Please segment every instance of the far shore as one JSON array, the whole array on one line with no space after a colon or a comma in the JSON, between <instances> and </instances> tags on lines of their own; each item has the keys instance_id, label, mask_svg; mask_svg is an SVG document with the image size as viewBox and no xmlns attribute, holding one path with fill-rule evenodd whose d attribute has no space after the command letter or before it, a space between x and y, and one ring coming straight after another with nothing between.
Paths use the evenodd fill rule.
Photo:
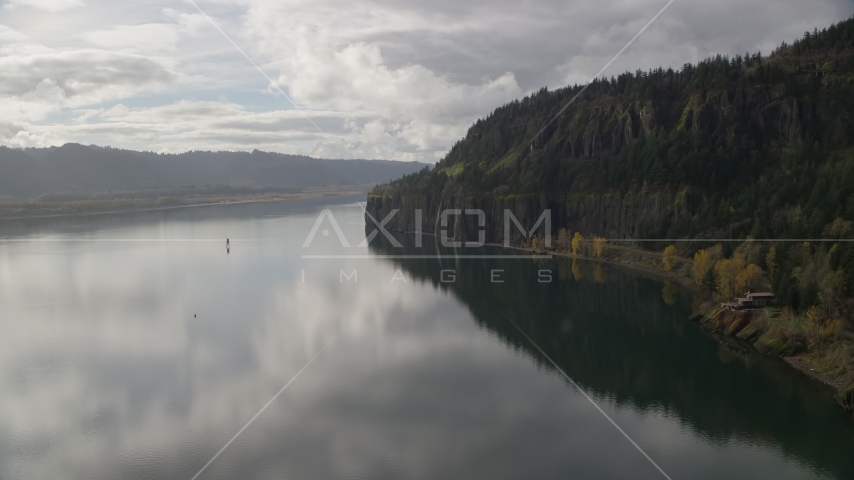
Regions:
<instances>
[{"instance_id":1,"label":"far shore","mask_svg":"<svg viewBox=\"0 0 854 480\"><path fill-rule=\"evenodd\" d=\"M125 198L106 200L92 200L48 202L0 203L0 221L83 216L156 211L224 205L302 200L313 198L337 197L364 193L358 190L346 190L342 191L330 191L266 194L252 194L221 196L215 196L204 198L171 198L164 202L162 198L158 199L140 198Z\"/></svg>"}]
</instances>

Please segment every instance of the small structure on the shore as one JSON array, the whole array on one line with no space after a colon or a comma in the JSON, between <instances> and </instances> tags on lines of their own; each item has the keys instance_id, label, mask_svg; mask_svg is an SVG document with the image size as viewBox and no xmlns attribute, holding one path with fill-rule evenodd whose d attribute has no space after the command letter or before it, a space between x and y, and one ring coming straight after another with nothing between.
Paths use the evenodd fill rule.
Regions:
<instances>
[{"instance_id":1,"label":"small structure on the shore","mask_svg":"<svg viewBox=\"0 0 854 480\"><path fill-rule=\"evenodd\" d=\"M734 302L726 302L721 304L721 306L727 309L759 308L775 304L775 295L769 292L759 292L755 293L747 292L744 297L736 298Z\"/></svg>"},{"instance_id":2,"label":"small structure on the shore","mask_svg":"<svg viewBox=\"0 0 854 480\"><path fill-rule=\"evenodd\" d=\"M775 295L769 292L763 292L753 293L749 292L742 298L737 298L736 301L739 308L743 308L762 307L772 305L775 301Z\"/></svg>"}]
</instances>

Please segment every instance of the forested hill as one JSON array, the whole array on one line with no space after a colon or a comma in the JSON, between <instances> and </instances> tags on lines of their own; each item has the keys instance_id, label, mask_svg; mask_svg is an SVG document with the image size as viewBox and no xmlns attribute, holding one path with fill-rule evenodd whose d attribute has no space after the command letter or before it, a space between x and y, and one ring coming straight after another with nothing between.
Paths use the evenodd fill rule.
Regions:
<instances>
[{"instance_id":1,"label":"forested hill","mask_svg":"<svg viewBox=\"0 0 854 480\"><path fill-rule=\"evenodd\" d=\"M477 122L436 167L375 188L368 197L370 213L381 219L396 207L402 210L388 225L408 231L414 227L412 209L423 209L425 231L433 230L440 220L433 217L443 208L481 208L488 213L488 241L503 241L501 211L510 207L521 220L531 226L545 207L552 210L553 235L561 228L589 237L624 238L854 238L854 18L824 29L808 32L792 44L784 43L767 56L757 53L710 58L695 65L622 74L615 78L597 79L552 124L547 124L583 87L577 86L538 93L503 106ZM809 244L764 243L741 255L762 269L765 281L794 307L820 303L823 278L834 272L839 284L823 295L854 295L854 249L851 244ZM455 236L477 239L475 220L459 218L450 228ZM679 244L679 254L690 257L711 243ZM719 255L730 256L739 244L725 243ZM662 248L666 245L649 243L646 248ZM766 254L775 246L773 261Z\"/></svg>"},{"instance_id":2,"label":"forested hill","mask_svg":"<svg viewBox=\"0 0 854 480\"><path fill-rule=\"evenodd\" d=\"M374 160L332 160L257 151L251 152L210 152L196 151L179 154L161 154L75 144L67 144L60 147L21 150L0 147L0 201L28 199L46 194L66 194L117 191L135 191L180 186L209 186L222 185L259 188L268 187L300 188L374 184L387 181L417 171L425 166L421 163Z\"/></svg>"},{"instance_id":3,"label":"forested hill","mask_svg":"<svg viewBox=\"0 0 854 480\"><path fill-rule=\"evenodd\" d=\"M540 134L536 135L582 87L578 86L541 92L503 106L476 122L433 171L425 171L375 189L373 196L422 195L447 199L458 197L502 198L511 195L545 195L558 202L586 202L580 196L609 194L641 201L655 194L666 194L671 211L625 219L607 218L607 214L590 212L591 205L567 211L564 221L580 230L604 235L632 237L705 235L817 236L836 217L854 221L854 160L849 149L854 142L854 20L848 20L823 30L805 33L802 39L782 45L767 57L757 54L712 57L696 65L631 73L592 82L583 94Z\"/></svg>"}]
</instances>

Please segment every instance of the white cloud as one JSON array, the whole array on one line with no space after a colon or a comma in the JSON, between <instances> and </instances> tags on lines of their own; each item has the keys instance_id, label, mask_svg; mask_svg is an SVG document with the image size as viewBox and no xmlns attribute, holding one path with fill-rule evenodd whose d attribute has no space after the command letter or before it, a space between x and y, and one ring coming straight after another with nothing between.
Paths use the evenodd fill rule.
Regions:
<instances>
[{"instance_id":1,"label":"white cloud","mask_svg":"<svg viewBox=\"0 0 854 480\"><path fill-rule=\"evenodd\" d=\"M163 65L149 58L136 55L91 49L67 50L54 50L43 48L20 48L16 49L0 49L5 55L0 56L0 100L6 121L36 121L64 108L95 104L119 98L125 98L141 91L172 82L177 76Z\"/></svg>"},{"instance_id":2,"label":"white cloud","mask_svg":"<svg viewBox=\"0 0 854 480\"><path fill-rule=\"evenodd\" d=\"M150 51L171 50L175 48L179 38L179 33L176 25L161 23L151 23L140 25L123 25L108 29L91 31L82 33L81 37L90 44L102 48L109 48L141 52Z\"/></svg>"},{"instance_id":3,"label":"white cloud","mask_svg":"<svg viewBox=\"0 0 854 480\"><path fill-rule=\"evenodd\" d=\"M83 1L79 0L9 0L7 6L12 7L23 6L36 8L50 12L58 12L78 7L85 5Z\"/></svg>"},{"instance_id":4,"label":"white cloud","mask_svg":"<svg viewBox=\"0 0 854 480\"><path fill-rule=\"evenodd\" d=\"M390 67L379 45L358 41L348 43L330 28L311 25L292 28L284 23L267 27L282 33L263 39L269 49L283 52L276 65L283 72L277 81L287 86L294 97L305 104L331 110L347 112L368 112L380 116L363 133L369 135L374 143L379 142L403 154L414 152L422 158L435 159L454 141L463 135L470 122L497 106L523 94L512 73L507 72L474 84L457 82L417 64ZM335 14L323 11L331 25L343 24L346 13ZM271 15L260 7L253 15Z\"/></svg>"},{"instance_id":5,"label":"white cloud","mask_svg":"<svg viewBox=\"0 0 854 480\"><path fill-rule=\"evenodd\" d=\"M281 110L266 112L251 112L238 103L218 101L182 101L162 106L131 108L121 103L108 108L76 109L73 121L67 124L46 126L30 123L15 130L0 131L0 136L8 138L20 131L26 131L28 136L14 139L14 146L50 146L49 140L62 143L74 141L79 138L87 138L98 144L115 143L123 145L145 145L146 149L167 152L179 152L187 150L187 145L200 145L207 149L222 150L251 150L255 148L300 153L299 145L313 145L318 141L329 141L306 120L304 114L296 110ZM320 126L342 150L336 158L348 157L358 150L338 139L361 131L364 124L370 121L370 117L326 111L313 111L308 113L314 123Z\"/></svg>"},{"instance_id":6,"label":"white cloud","mask_svg":"<svg viewBox=\"0 0 854 480\"><path fill-rule=\"evenodd\" d=\"M26 42L30 40L27 36L17 31L12 29L7 26L0 24L0 45L17 44Z\"/></svg>"},{"instance_id":7,"label":"white cloud","mask_svg":"<svg viewBox=\"0 0 854 480\"><path fill-rule=\"evenodd\" d=\"M321 134L293 107L190 5L161 0L116 3L99 0L50 2L15 0L7 5L70 9L61 20L34 17L30 8L6 8L0 31L0 106L10 127L0 131L0 144L48 139L162 150L259 148L319 155L435 160L463 135L471 122L504 103L545 86L552 88L587 81L663 6L659 0L617 0L613 2L538 0L522 3L509 0L438 0L431 2L373 0L357 3L334 0L199 1L199 5L326 131ZM781 1L771 10L760 0L724 0L716 4L689 0L675 3L605 74L679 65L719 52L732 54L765 49L851 15L852 8L846 0ZM128 110L107 112L121 100Z\"/></svg>"},{"instance_id":8,"label":"white cloud","mask_svg":"<svg viewBox=\"0 0 854 480\"><path fill-rule=\"evenodd\" d=\"M48 50L9 52L0 59L0 95L15 96L26 96L39 85L46 81L56 84L68 99L78 99L75 104L95 103L111 97L116 93L104 93L119 89L132 88L169 82L175 79L175 74L171 72L162 64L150 58L136 55L89 49L61 50Z\"/></svg>"}]
</instances>

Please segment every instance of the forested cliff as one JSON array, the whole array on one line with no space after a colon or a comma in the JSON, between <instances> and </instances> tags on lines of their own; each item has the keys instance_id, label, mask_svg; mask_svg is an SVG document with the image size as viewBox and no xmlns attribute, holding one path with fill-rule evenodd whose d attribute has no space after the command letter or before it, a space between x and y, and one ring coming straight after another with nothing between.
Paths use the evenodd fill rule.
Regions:
<instances>
[{"instance_id":1,"label":"forested cliff","mask_svg":"<svg viewBox=\"0 0 854 480\"><path fill-rule=\"evenodd\" d=\"M401 209L388 226L413 231L416 209L423 209L425 232L436 231L442 208L482 208L487 214L487 241L503 242L503 209L510 208L523 224L531 226L545 208L552 211L553 236L561 228L587 236L628 239L651 238L745 239L751 238L833 238L854 236L854 47L854 18L824 29L810 32L791 44L784 43L767 57L758 53L716 57L677 69L654 69L594 80L584 91L582 86L540 92L503 106L477 122L433 170L425 170L375 188L368 197L368 212L381 219L394 209ZM854 295L854 246L843 242L830 254L833 244L811 245L805 251L791 242L776 246L773 265L768 265L768 251L774 244L762 244L746 261L760 265L767 281L786 298L794 287L790 304L796 307L818 302L822 272L837 272L845 278L837 295ZM456 216L449 229L456 238L477 239L477 216ZM679 244L680 254L689 257L712 243ZM814 259L823 254L812 278L805 274L804 256ZM723 256L731 255L737 245L724 244ZM560 109L581 92L577 99L561 114ZM646 248L664 249L665 245L647 243Z\"/></svg>"}]
</instances>

